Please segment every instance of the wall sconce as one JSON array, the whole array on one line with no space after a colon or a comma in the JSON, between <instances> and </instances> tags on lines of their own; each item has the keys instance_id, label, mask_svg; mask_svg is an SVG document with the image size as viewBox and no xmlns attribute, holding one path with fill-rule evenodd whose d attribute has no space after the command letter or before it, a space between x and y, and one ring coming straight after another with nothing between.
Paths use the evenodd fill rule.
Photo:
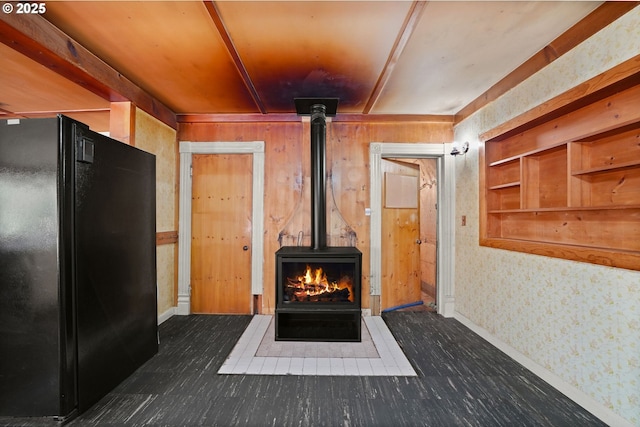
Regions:
<instances>
[{"instance_id":1,"label":"wall sconce","mask_svg":"<svg viewBox=\"0 0 640 427\"><path fill-rule=\"evenodd\" d=\"M458 144L454 142L453 147L450 154L453 156L456 156L461 154L465 154L468 152L469 148L469 142L464 142L461 147L458 147Z\"/></svg>"}]
</instances>

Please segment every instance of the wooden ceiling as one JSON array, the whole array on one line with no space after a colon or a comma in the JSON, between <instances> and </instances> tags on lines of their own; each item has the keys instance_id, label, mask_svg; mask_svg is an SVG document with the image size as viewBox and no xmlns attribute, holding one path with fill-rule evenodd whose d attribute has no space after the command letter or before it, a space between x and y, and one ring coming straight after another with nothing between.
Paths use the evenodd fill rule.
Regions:
<instances>
[{"instance_id":1,"label":"wooden ceiling","mask_svg":"<svg viewBox=\"0 0 640 427\"><path fill-rule=\"evenodd\" d=\"M294 115L294 97L340 97L338 114L394 116L400 115L449 117L464 116L550 62L637 4L633 2L551 1L536 2L386 1L203 1L47 1L44 15L1 14L0 21L0 117L28 117L65 113L90 123L97 130L108 130L108 112L112 101L129 101L172 126L181 120L248 115Z\"/></svg>"}]
</instances>

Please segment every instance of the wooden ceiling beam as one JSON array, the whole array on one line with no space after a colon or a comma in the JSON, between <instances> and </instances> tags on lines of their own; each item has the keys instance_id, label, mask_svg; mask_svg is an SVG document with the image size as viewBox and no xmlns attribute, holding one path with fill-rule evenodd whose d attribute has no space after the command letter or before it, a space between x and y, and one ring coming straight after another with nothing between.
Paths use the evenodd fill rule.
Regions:
<instances>
[{"instance_id":1,"label":"wooden ceiling beam","mask_svg":"<svg viewBox=\"0 0 640 427\"><path fill-rule=\"evenodd\" d=\"M177 128L176 114L166 106L104 62L41 16L14 14L0 14L0 42L17 51L95 94L111 102L131 101L138 107L162 122L175 129Z\"/></svg>"},{"instance_id":2,"label":"wooden ceiling beam","mask_svg":"<svg viewBox=\"0 0 640 427\"><path fill-rule=\"evenodd\" d=\"M294 113L283 113L261 114L256 113L254 114L178 114L177 119L178 123L231 123L270 122L300 122L304 118ZM402 115L384 114L361 114L339 113L334 117L327 118L327 122L355 122L366 123L395 122L393 123L406 122L424 122L447 123L453 124L455 117L452 115L416 115L406 114Z\"/></svg>"},{"instance_id":3,"label":"wooden ceiling beam","mask_svg":"<svg viewBox=\"0 0 640 427\"><path fill-rule=\"evenodd\" d=\"M14 114L14 113L8 110L1 108L0 109L0 114L5 115L9 115Z\"/></svg>"},{"instance_id":4,"label":"wooden ceiling beam","mask_svg":"<svg viewBox=\"0 0 640 427\"><path fill-rule=\"evenodd\" d=\"M389 56L369 98L363 110L363 114L368 114L374 106L391 76L398 61L417 25L427 3L427 1L414 1L405 20L392 48Z\"/></svg>"},{"instance_id":5,"label":"wooden ceiling beam","mask_svg":"<svg viewBox=\"0 0 640 427\"><path fill-rule=\"evenodd\" d=\"M218 9L214 1L206 0L204 4L210 16L220 35L227 50L230 55L235 66L244 84L257 107L262 114L267 114L268 112L256 89L250 76L221 17Z\"/></svg>"},{"instance_id":6,"label":"wooden ceiling beam","mask_svg":"<svg viewBox=\"0 0 640 427\"><path fill-rule=\"evenodd\" d=\"M640 4L638 1L607 1L597 8L574 26L558 37L528 60L459 111L456 115L456 124L467 118L472 114L501 96L575 47Z\"/></svg>"}]
</instances>

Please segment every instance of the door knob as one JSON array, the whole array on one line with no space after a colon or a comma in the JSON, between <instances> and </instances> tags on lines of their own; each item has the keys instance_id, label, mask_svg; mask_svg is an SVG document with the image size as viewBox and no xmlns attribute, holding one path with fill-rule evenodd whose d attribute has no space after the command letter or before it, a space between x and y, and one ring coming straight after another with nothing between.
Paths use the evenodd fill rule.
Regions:
<instances>
[{"instance_id":1,"label":"door knob","mask_svg":"<svg viewBox=\"0 0 640 427\"><path fill-rule=\"evenodd\" d=\"M422 243L421 239L417 239L416 242L416 244L420 245Z\"/></svg>"},{"instance_id":2,"label":"door knob","mask_svg":"<svg viewBox=\"0 0 640 427\"><path fill-rule=\"evenodd\" d=\"M250 248L246 245L242 247L243 251L246 251Z\"/></svg>"}]
</instances>

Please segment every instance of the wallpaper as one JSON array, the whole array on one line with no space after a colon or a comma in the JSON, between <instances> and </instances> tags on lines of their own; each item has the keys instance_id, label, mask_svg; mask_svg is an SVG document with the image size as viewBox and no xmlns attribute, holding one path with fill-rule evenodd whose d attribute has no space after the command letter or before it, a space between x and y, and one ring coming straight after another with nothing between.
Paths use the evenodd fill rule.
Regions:
<instances>
[{"instance_id":1,"label":"wallpaper","mask_svg":"<svg viewBox=\"0 0 640 427\"><path fill-rule=\"evenodd\" d=\"M640 272L594 265L479 246L479 196L478 135L616 65L640 54L640 6L636 8L456 127L455 141L469 141L472 147L467 155L456 158L456 222L455 307L458 312L634 425L640 426ZM463 215L467 215L467 226L461 226L458 220Z\"/></svg>"},{"instance_id":2,"label":"wallpaper","mask_svg":"<svg viewBox=\"0 0 640 427\"><path fill-rule=\"evenodd\" d=\"M177 231L176 216L176 184L177 180L176 173L176 131L137 108L136 113L136 136L135 143L136 147L154 154L156 158L156 231ZM160 315L175 306L175 289L174 285L175 255L177 244L157 246L158 315Z\"/></svg>"}]
</instances>

